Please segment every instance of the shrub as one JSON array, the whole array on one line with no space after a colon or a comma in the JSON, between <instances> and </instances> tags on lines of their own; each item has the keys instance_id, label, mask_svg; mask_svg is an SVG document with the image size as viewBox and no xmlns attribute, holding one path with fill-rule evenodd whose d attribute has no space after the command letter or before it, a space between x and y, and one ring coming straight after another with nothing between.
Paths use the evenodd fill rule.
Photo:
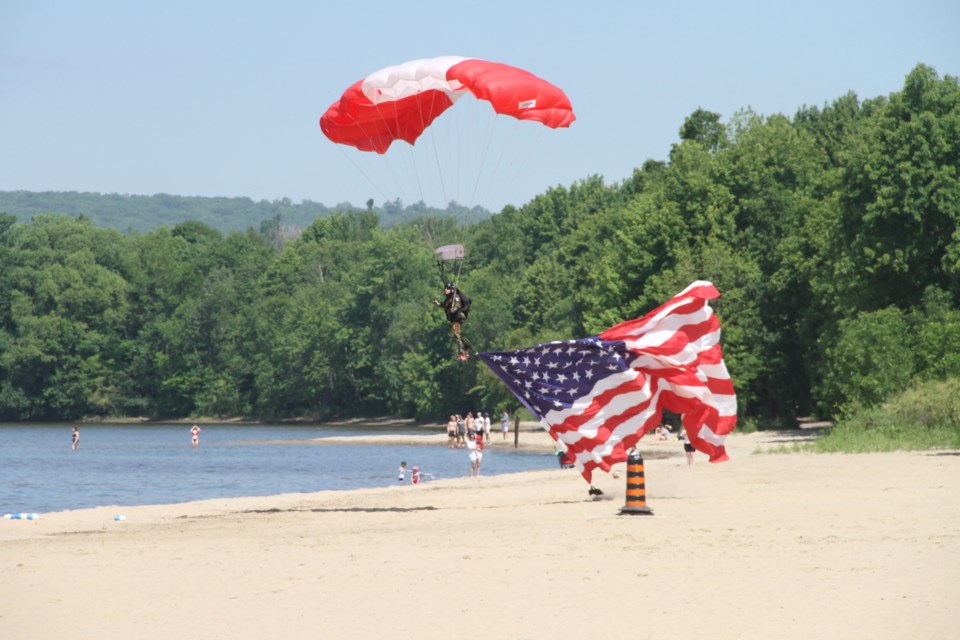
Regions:
<instances>
[{"instance_id":1,"label":"shrub","mask_svg":"<svg viewBox=\"0 0 960 640\"><path fill-rule=\"evenodd\" d=\"M944 381L920 382L880 405L855 409L834 427L830 433L816 441L813 449L823 452L853 452L942 449L960 449L960 379L952 378Z\"/></svg>"}]
</instances>

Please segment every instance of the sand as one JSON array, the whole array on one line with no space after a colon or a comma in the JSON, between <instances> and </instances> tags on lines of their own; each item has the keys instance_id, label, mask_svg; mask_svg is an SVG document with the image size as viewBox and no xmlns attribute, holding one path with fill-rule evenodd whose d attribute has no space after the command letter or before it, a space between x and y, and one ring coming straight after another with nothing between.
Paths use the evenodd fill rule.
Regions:
<instances>
[{"instance_id":1,"label":"sand","mask_svg":"<svg viewBox=\"0 0 960 640\"><path fill-rule=\"evenodd\" d=\"M0 637L4 639L301 638L537 639L622 637L640 639L713 638L803 639L954 638L960 636L960 452L829 455L760 452L796 438L799 432L735 435L728 440L731 461L711 466L702 455L688 468L678 444L642 440L650 516L617 516L624 503L625 479L599 473L595 482L607 495L592 500L576 471L560 470L438 481L417 486L223 500L121 509L127 520L113 521L117 507L44 514L36 521L0 520ZM523 446L551 448L546 435L522 433ZM443 437L426 435L419 440L439 447Z\"/></svg>"}]
</instances>

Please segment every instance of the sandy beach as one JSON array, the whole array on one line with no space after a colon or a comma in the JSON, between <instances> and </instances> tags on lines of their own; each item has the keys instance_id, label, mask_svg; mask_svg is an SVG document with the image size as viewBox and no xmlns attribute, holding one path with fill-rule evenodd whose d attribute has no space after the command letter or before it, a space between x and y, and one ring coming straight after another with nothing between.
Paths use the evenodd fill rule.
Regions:
<instances>
[{"instance_id":1,"label":"sandy beach","mask_svg":"<svg viewBox=\"0 0 960 640\"><path fill-rule=\"evenodd\" d=\"M830 456L763 452L805 436L800 431L730 436L730 462L711 466L702 455L688 468L679 443L642 440L650 516L617 516L624 503L625 479L599 473L594 481L607 495L590 499L585 481L573 470L560 470L438 481L416 486L223 500L121 509L127 520L115 521L116 507L43 514L38 521L0 520L0 639L304 638L533 639L620 637L643 639L710 638L804 639L955 638L960 618L960 451ZM553 450L545 433L521 433L522 446ZM445 435L409 436L429 446L444 446Z\"/></svg>"}]
</instances>

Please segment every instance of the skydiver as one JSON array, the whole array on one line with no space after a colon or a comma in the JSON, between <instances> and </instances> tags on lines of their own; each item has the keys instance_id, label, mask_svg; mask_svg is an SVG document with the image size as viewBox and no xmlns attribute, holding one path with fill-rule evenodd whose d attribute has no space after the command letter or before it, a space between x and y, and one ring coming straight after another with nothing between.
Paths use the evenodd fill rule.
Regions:
<instances>
[{"instance_id":1,"label":"skydiver","mask_svg":"<svg viewBox=\"0 0 960 640\"><path fill-rule=\"evenodd\" d=\"M466 321L472 301L452 282L447 282L444 286L444 292L445 296L443 301L433 300L434 304L442 308L450 325L454 340L457 346L457 359L464 361L469 357L468 351L472 346L470 342L461 335L461 324Z\"/></svg>"}]
</instances>

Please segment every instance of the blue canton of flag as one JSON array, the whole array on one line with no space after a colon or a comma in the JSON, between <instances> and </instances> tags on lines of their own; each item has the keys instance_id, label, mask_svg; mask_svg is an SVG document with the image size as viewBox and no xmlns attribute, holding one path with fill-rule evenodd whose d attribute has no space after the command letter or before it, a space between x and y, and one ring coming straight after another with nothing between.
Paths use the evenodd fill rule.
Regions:
<instances>
[{"instance_id":1,"label":"blue canton of flag","mask_svg":"<svg viewBox=\"0 0 960 640\"><path fill-rule=\"evenodd\" d=\"M615 374L627 371L629 367L627 362L628 352L622 341L605 341L595 337L583 339L553 342L511 351L480 353L479 356L508 387L511 391L538 419L543 420L547 413L571 408L576 400L589 396L597 382Z\"/></svg>"}]
</instances>

